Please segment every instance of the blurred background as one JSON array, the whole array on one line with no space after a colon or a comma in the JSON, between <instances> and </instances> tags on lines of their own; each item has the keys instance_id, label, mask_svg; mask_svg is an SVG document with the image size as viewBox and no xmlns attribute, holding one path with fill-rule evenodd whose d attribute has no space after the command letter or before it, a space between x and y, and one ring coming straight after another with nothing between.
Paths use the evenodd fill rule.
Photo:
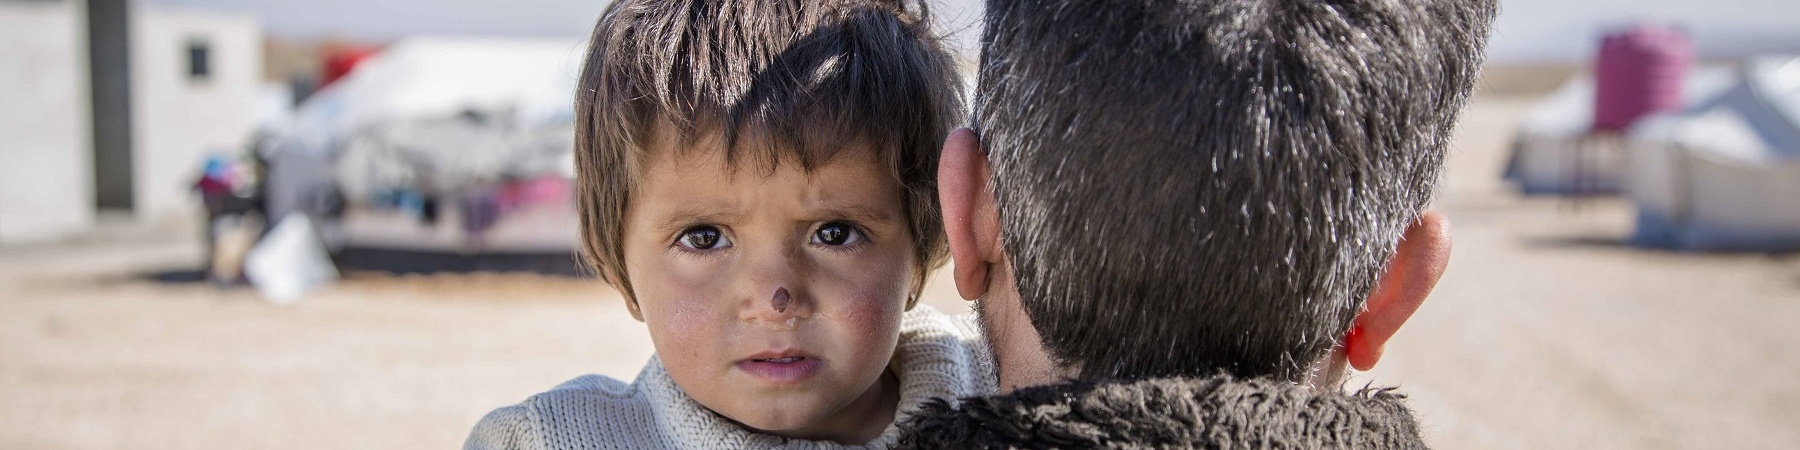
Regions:
<instances>
[{"instance_id":1,"label":"blurred background","mask_svg":"<svg viewBox=\"0 0 1800 450\"><path fill-rule=\"evenodd\" d=\"M458 446L481 414L587 372L630 380L651 352L648 337L609 288L579 274L571 190L572 91L586 37L605 0L0 0L0 448L441 448ZM1800 163L1800 5L1790 0L1505 0L1478 94L1463 117L1436 205L1455 223L1456 251L1439 289L1391 345L1381 365L1355 382L1400 386L1419 410L1430 442L1441 448L1800 448ZM939 3L935 18L967 64L973 62L980 0ZM935 277L925 302L953 314L969 308Z\"/></svg>"}]
</instances>

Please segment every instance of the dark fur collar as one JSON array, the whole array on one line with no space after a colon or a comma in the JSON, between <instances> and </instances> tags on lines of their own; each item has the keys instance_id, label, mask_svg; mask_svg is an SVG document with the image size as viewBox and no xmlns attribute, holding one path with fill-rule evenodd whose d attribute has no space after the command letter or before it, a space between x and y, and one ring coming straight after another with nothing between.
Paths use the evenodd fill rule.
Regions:
<instances>
[{"instance_id":1,"label":"dark fur collar","mask_svg":"<svg viewBox=\"0 0 1800 450\"><path fill-rule=\"evenodd\" d=\"M928 402L905 423L900 448L1145 448L1290 449L1337 448L1372 449L1425 449L1414 417L1402 403L1404 397L1387 389L1364 389L1356 393L1318 392L1290 383L1263 379L1243 380L1221 375L1203 378L1165 378L1129 382L1077 383L1023 389L1007 395L962 399L958 408L941 399Z\"/></svg>"}]
</instances>

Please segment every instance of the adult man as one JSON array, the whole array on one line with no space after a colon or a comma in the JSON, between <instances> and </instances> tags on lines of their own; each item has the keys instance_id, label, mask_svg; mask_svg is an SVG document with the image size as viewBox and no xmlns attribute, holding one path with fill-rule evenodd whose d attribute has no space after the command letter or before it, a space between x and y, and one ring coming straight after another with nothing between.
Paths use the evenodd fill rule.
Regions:
<instances>
[{"instance_id":1,"label":"adult man","mask_svg":"<svg viewBox=\"0 0 1800 450\"><path fill-rule=\"evenodd\" d=\"M1181 0L989 0L973 125L950 135L939 166L939 187L959 293L977 304L997 362L1003 395L930 405L910 423L909 447L1424 447L1410 412L1388 390L1341 391L1345 365L1366 371L1378 362L1383 347L1428 295L1448 261L1448 228L1443 216L1426 210L1458 112L1472 89L1496 5L1493 0Z\"/></svg>"}]
</instances>

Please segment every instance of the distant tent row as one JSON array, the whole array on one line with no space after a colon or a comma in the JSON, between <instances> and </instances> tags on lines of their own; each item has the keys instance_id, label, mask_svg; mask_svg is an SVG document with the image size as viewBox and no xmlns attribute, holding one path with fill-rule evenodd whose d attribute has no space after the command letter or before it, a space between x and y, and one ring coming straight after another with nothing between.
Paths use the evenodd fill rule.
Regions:
<instances>
[{"instance_id":1,"label":"distant tent row","mask_svg":"<svg viewBox=\"0 0 1800 450\"><path fill-rule=\"evenodd\" d=\"M1612 143L1598 141L1606 137L1591 132L1595 129L1595 79L1589 75L1580 75L1566 82L1552 94L1532 107L1519 125L1503 177L1529 195L1616 194L1623 188L1624 155L1611 149L1594 148ZM1736 75L1728 68L1706 67L1690 72L1682 92L1683 104L1697 104L1717 96L1731 85Z\"/></svg>"},{"instance_id":2,"label":"distant tent row","mask_svg":"<svg viewBox=\"0 0 1800 450\"><path fill-rule=\"evenodd\" d=\"M1528 194L1551 195L1621 193L1635 204L1638 216L1632 242L1643 246L1689 250L1744 250L1771 251L1800 249L1800 57L1758 58L1733 68L1701 68L1690 71L1681 93L1684 106L1676 111L1648 116L1620 134L1593 133L1594 79L1579 76L1534 107L1521 124L1503 177Z\"/></svg>"}]
</instances>

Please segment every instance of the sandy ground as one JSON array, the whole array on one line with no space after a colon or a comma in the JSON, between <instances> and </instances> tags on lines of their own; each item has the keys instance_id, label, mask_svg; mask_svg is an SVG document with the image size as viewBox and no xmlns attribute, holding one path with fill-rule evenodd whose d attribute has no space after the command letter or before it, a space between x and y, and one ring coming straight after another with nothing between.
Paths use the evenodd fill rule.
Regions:
<instances>
[{"instance_id":1,"label":"sandy ground","mask_svg":"<svg viewBox=\"0 0 1800 450\"><path fill-rule=\"evenodd\" d=\"M200 252L185 229L112 225L81 241L50 246L0 248L0 448L455 448L481 414L580 374L593 372L629 379L650 352L648 337L609 289L587 281L525 275L397 276L359 275L293 306L270 306L243 289L221 291L203 283L159 283L150 275L188 268ZM1356 381L1398 386L1411 395L1434 446L1459 449L1620 448L1800 448L1800 255L1678 254L1629 248L1620 243L1630 230L1630 205L1606 199L1577 204L1514 195L1497 181L1509 131L1528 101L1485 98L1468 113L1438 206L1456 223L1453 264L1437 292L1394 341L1380 367ZM937 282L926 300L946 310L967 311L945 283Z\"/></svg>"}]
</instances>

